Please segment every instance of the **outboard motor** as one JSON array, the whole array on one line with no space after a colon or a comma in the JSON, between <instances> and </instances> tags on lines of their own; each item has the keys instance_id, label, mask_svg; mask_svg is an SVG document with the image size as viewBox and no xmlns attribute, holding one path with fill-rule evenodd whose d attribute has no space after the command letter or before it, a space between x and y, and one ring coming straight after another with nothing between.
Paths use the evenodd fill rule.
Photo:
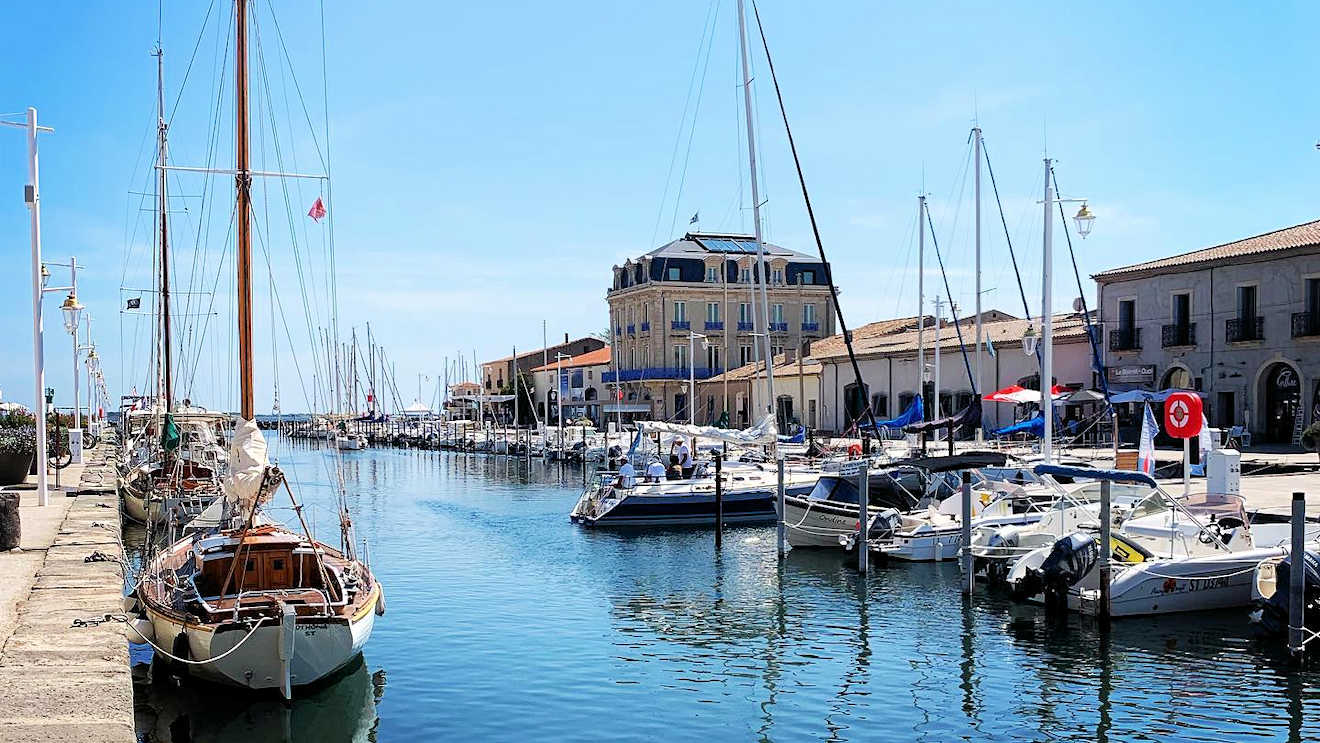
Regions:
<instances>
[{"instance_id":1,"label":"outboard motor","mask_svg":"<svg viewBox=\"0 0 1320 743\"><path fill-rule=\"evenodd\" d=\"M1091 534L1076 532L1056 541L1048 555L1038 569L1027 569L1023 578L1014 588L1015 597L1023 599L1043 592L1047 612L1067 611L1067 589L1079 581L1095 566L1098 559L1098 542Z\"/></svg>"},{"instance_id":2,"label":"outboard motor","mask_svg":"<svg viewBox=\"0 0 1320 743\"><path fill-rule=\"evenodd\" d=\"M1257 626L1257 630L1267 635L1286 636L1289 627L1291 554L1276 564L1275 593L1267 599L1259 599L1257 604L1261 611L1252 614L1252 620ZM1313 631L1320 629L1320 555L1309 550L1304 553L1304 600L1305 622L1307 629Z\"/></svg>"},{"instance_id":3,"label":"outboard motor","mask_svg":"<svg viewBox=\"0 0 1320 743\"><path fill-rule=\"evenodd\" d=\"M1014 527L996 529L991 533L985 545L986 552L993 553L1003 549L1011 554L1019 547L1020 539L1020 531ZM975 558L974 569L977 572L984 570L989 581L994 584L1003 584L1007 577L1009 568L1008 560L1000 559Z\"/></svg>"},{"instance_id":4,"label":"outboard motor","mask_svg":"<svg viewBox=\"0 0 1320 743\"><path fill-rule=\"evenodd\" d=\"M887 540L892 539L897 530L901 528L902 523L900 512L893 508L881 508L872 519L868 531L868 540Z\"/></svg>"}]
</instances>

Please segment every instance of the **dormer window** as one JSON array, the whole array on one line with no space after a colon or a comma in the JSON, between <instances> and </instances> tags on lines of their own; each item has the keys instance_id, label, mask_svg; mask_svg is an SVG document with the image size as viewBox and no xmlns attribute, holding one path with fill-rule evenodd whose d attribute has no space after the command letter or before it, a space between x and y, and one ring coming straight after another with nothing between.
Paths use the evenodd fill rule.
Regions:
<instances>
[{"instance_id":1,"label":"dormer window","mask_svg":"<svg viewBox=\"0 0 1320 743\"><path fill-rule=\"evenodd\" d=\"M752 283L751 270L750 266L744 266L739 268L739 283L748 284Z\"/></svg>"},{"instance_id":2,"label":"dormer window","mask_svg":"<svg viewBox=\"0 0 1320 743\"><path fill-rule=\"evenodd\" d=\"M667 271L667 281L681 281L681 272L679 267L669 267Z\"/></svg>"},{"instance_id":3,"label":"dormer window","mask_svg":"<svg viewBox=\"0 0 1320 743\"><path fill-rule=\"evenodd\" d=\"M706 268L705 282L710 283L718 283L719 279L719 270L717 266L708 265Z\"/></svg>"},{"instance_id":4,"label":"dormer window","mask_svg":"<svg viewBox=\"0 0 1320 743\"><path fill-rule=\"evenodd\" d=\"M772 271L772 283L775 285L784 285L784 270L781 268L774 268Z\"/></svg>"}]
</instances>

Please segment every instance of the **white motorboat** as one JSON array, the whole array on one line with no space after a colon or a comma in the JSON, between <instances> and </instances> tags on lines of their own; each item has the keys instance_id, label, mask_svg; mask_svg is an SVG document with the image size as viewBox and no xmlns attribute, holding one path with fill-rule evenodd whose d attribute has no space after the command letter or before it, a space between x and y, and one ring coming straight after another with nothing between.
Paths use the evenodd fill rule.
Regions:
<instances>
[{"instance_id":1,"label":"white motorboat","mask_svg":"<svg viewBox=\"0 0 1320 743\"><path fill-rule=\"evenodd\" d=\"M359 450L367 448L368 444L365 435L358 433L346 433L342 432L335 435L334 442L337 449L342 450Z\"/></svg>"},{"instance_id":2,"label":"white motorboat","mask_svg":"<svg viewBox=\"0 0 1320 743\"><path fill-rule=\"evenodd\" d=\"M1166 493L1143 473L1096 469L1087 476L1148 486L1148 495L1129 509L1117 507L1113 509L1111 541L1110 617L1149 615L1248 606L1251 602L1256 567L1264 561L1283 556L1285 548L1275 545L1263 546L1255 544L1241 496L1208 494L1178 499ZM1096 613L1101 608L1098 525L1084 527L1020 557L1007 578L1016 596L1083 613ZM1037 473L1072 469L1040 465Z\"/></svg>"}]
</instances>

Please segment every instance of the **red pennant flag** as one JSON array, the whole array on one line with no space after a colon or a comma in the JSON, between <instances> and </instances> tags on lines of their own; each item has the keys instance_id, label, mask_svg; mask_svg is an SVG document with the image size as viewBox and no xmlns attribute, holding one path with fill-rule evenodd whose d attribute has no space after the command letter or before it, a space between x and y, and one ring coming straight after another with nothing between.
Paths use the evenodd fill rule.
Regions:
<instances>
[{"instance_id":1,"label":"red pennant flag","mask_svg":"<svg viewBox=\"0 0 1320 743\"><path fill-rule=\"evenodd\" d=\"M317 222L318 222L328 214L321 199L322 198L318 197L308 212L308 216Z\"/></svg>"}]
</instances>

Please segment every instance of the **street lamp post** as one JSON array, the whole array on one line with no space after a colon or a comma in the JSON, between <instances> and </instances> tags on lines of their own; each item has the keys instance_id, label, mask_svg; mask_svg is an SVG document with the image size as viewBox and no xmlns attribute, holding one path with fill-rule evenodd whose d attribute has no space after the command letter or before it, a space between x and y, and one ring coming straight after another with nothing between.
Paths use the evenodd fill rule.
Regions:
<instances>
[{"instance_id":1,"label":"street lamp post","mask_svg":"<svg viewBox=\"0 0 1320 743\"><path fill-rule=\"evenodd\" d=\"M566 385L563 384L562 367L562 360L566 358L572 359L572 355L560 353L556 353L556 379L555 383L556 395L560 453L562 460L564 441L563 416L563 406L562 402L563 394Z\"/></svg>"},{"instance_id":2,"label":"street lamp post","mask_svg":"<svg viewBox=\"0 0 1320 743\"><path fill-rule=\"evenodd\" d=\"M1082 206L1074 217L1079 234L1084 238L1090 234L1095 218L1088 209L1085 199L1065 199L1056 197L1051 177L1052 161L1048 156L1044 159L1045 173L1045 189L1042 203L1044 211L1043 238L1042 293L1042 328L1039 340L1043 349L1040 362L1041 409L1044 427L1042 441L1042 458L1047 463L1051 461L1052 453L1053 411L1052 332L1052 210L1055 204L1080 202Z\"/></svg>"},{"instance_id":3,"label":"street lamp post","mask_svg":"<svg viewBox=\"0 0 1320 743\"><path fill-rule=\"evenodd\" d=\"M41 257L39 175L37 137L38 133L54 133L53 128L37 125L37 110L30 106L26 112L26 119L24 123L0 121L0 125L22 128L26 131L28 148L28 183L25 187L25 202L30 211L30 234L32 265L32 289L34 368L34 407L39 409L36 419L37 437L37 485L39 506L48 506L46 422L43 403L45 387L44 368L43 327L41 305L44 284Z\"/></svg>"},{"instance_id":4,"label":"street lamp post","mask_svg":"<svg viewBox=\"0 0 1320 743\"><path fill-rule=\"evenodd\" d=\"M70 334L72 341L73 389L73 424L69 431L69 442L73 464L82 462L80 399L80 372L78 334L80 318L83 308L76 296L77 287L76 280L77 265L76 258L72 258L69 265L71 274L71 290L61 307L66 331Z\"/></svg>"},{"instance_id":5,"label":"street lamp post","mask_svg":"<svg viewBox=\"0 0 1320 743\"><path fill-rule=\"evenodd\" d=\"M703 340L703 349L707 348L707 336L689 330L688 336L689 346L688 362L689 370L689 393L688 397L689 419L690 425L695 425L695 377L694 352L694 343L695 339L699 338Z\"/></svg>"}]
</instances>

